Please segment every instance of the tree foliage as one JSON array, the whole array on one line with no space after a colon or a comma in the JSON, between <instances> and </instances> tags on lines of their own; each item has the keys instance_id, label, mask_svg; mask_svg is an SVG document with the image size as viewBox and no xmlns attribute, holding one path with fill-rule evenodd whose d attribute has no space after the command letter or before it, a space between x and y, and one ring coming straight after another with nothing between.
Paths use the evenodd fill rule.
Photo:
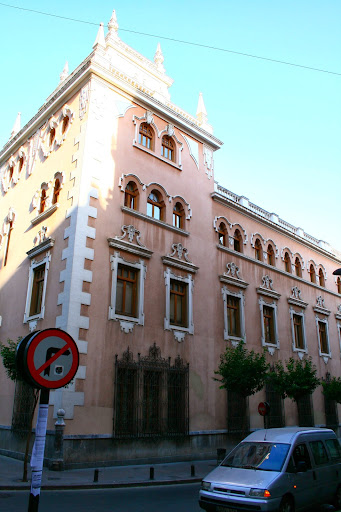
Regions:
<instances>
[{"instance_id":1,"label":"tree foliage","mask_svg":"<svg viewBox=\"0 0 341 512\"><path fill-rule=\"evenodd\" d=\"M16 349L22 337L19 337L16 342L10 339L7 340L7 344L0 343L0 354L2 358L6 373L9 378L14 381L17 380L22 380L21 376L17 370L15 362Z\"/></svg>"},{"instance_id":2,"label":"tree foliage","mask_svg":"<svg viewBox=\"0 0 341 512\"><path fill-rule=\"evenodd\" d=\"M317 369L310 358L302 360L296 360L291 357L285 363L286 369L281 361L276 362L267 376L267 380L271 383L274 389L285 398L288 397L297 402L302 397L306 395L311 394L320 383L320 381L317 377Z\"/></svg>"},{"instance_id":3,"label":"tree foliage","mask_svg":"<svg viewBox=\"0 0 341 512\"><path fill-rule=\"evenodd\" d=\"M321 382L323 390L323 393L328 400L333 400L339 403L341 403L341 378L332 377L331 379L322 380Z\"/></svg>"},{"instance_id":4,"label":"tree foliage","mask_svg":"<svg viewBox=\"0 0 341 512\"><path fill-rule=\"evenodd\" d=\"M261 353L255 353L254 350L249 351L245 348L243 340L235 347L227 347L224 353L220 357L220 363L218 369L215 374L220 376L220 378L214 378L221 383L220 388L236 392L245 397L252 395L263 388L267 371L270 366L266 363L265 350Z\"/></svg>"}]
</instances>

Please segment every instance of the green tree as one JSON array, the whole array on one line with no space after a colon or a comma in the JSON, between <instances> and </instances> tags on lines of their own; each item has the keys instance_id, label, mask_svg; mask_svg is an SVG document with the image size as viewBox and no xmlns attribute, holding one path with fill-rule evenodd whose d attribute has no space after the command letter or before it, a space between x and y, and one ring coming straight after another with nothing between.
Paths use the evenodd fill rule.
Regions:
<instances>
[{"instance_id":1,"label":"green tree","mask_svg":"<svg viewBox=\"0 0 341 512\"><path fill-rule=\"evenodd\" d=\"M341 403L341 378L339 377L337 378L333 376L334 377L324 380L323 378L321 381L324 396L329 400L332 400Z\"/></svg>"},{"instance_id":2,"label":"green tree","mask_svg":"<svg viewBox=\"0 0 341 512\"><path fill-rule=\"evenodd\" d=\"M218 377L214 379L221 383L220 388L227 390L229 400L235 395L239 402L237 410L233 407L229 401L228 426L229 430L233 424L232 430L247 432L248 428L247 405L247 398L263 388L267 371L269 366L266 362L265 350L261 353L257 353L253 350L249 351L245 348L245 344L242 340L236 347L227 347L225 351L220 357L220 363L218 369L215 373Z\"/></svg>"},{"instance_id":3,"label":"green tree","mask_svg":"<svg viewBox=\"0 0 341 512\"><path fill-rule=\"evenodd\" d=\"M30 386L23 378L16 366L15 361L16 350L17 346L21 340L20 336L17 341L18 342L8 339L6 344L0 343L0 353L7 376L13 381L20 383L23 388L30 388L33 397L32 404L27 404L32 407L29 413L29 425L27 435L24 459L23 474L22 480L26 482L28 481L27 476L27 472L29 449L32 433L32 427L34 414L39 396L39 390Z\"/></svg>"},{"instance_id":4,"label":"green tree","mask_svg":"<svg viewBox=\"0 0 341 512\"><path fill-rule=\"evenodd\" d=\"M276 362L267 376L276 391L281 394L283 398L288 397L297 402L303 397L312 393L320 383L320 381L317 377L317 370L310 357L303 360L296 360L291 357L285 363L286 369L281 361Z\"/></svg>"}]
</instances>

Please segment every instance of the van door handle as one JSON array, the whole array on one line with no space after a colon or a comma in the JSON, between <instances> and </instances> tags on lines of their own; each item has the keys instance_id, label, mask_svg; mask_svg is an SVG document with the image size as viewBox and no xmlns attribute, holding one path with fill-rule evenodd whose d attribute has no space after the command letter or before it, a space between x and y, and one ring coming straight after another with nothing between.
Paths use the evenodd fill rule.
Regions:
<instances>
[{"instance_id":1,"label":"van door handle","mask_svg":"<svg viewBox=\"0 0 341 512\"><path fill-rule=\"evenodd\" d=\"M313 473L313 479L316 480L316 474L314 470Z\"/></svg>"}]
</instances>

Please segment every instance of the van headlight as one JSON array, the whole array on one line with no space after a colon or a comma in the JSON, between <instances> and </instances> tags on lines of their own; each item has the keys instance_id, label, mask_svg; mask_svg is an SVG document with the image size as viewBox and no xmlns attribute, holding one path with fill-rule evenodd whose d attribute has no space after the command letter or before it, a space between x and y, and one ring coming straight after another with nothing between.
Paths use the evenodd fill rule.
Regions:
<instances>
[{"instance_id":1,"label":"van headlight","mask_svg":"<svg viewBox=\"0 0 341 512\"><path fill-rule=\"evenodd\" d=\"M271 494L269 490L265 489L260 489L254 488L250 490L250 496L262 498L270 498L271 496Z\"/></svg>"},{"instance_id":2,"label":"van headlight","mask_svg":"<svg viewBox=\"0 0 341 512\"><path fill-rule=\"evenodd\" d=\"M211 484L210 482L202 481L201 484L201 489L207 491L209 491L211 488Z\"/></svg>"}]
</instances>

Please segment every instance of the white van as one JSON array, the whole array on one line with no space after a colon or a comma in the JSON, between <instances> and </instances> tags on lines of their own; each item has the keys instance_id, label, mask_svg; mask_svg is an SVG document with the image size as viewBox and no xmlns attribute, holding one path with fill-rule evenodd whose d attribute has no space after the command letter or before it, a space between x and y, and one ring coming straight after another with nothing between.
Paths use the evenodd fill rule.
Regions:
<instances>
[{"instance_id":1,"label":"white van","mask_svg":"<svg viewBox=\"0 0 341 512\"><path fill-rule=\"evenodd\" d=\"M228 454L221 464L203 479L199 496L199 506L208 512L287 512L302 511L320 504L333 504L337 510L341 508L341 449L334 431L324 428L288 427L281 428L258 430L248 436Z\"/></svg>"}]
</instances>

